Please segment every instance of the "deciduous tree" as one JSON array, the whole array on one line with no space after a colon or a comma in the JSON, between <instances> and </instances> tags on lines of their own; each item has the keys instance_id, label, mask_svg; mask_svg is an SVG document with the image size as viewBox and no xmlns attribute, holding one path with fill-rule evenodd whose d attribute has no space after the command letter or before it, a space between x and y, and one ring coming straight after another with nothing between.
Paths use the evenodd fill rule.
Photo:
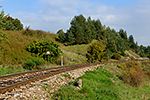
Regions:
<instances>
[{"instance_id":1,"label":"deciduous tree","mask_svg":"<svg viewBox=\"0 0 150 100\"><path fill-rule=\"evenodd\" d=\"M93 62L91 63L101 61L103 57L105 48L106 47L102 42L97 40L98 41L96 41L91 44L90 45L88 48L86 56L88 60L86 61L91 62Z\"/></svg>"}]
</instances>

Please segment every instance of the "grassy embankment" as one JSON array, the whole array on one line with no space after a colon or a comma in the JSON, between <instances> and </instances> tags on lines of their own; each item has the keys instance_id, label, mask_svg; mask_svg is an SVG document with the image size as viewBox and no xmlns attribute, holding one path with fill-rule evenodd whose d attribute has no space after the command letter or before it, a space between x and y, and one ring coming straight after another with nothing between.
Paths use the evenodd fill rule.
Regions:
<instances>
[{"instance_id":1,"label":"grassy embankment","mask_svg":"<svg viewBox=\"0 0 150 100\"><path fill-rule=\"evenodd\" d=\"M26 51L26 48L29 44L31 42L34 40L41 41L53 41L59 44L60 45L60 49L62 49L63 53L60 55L63 56L66 58L68 57L73 59L74 61L72 62L68 60L65 60L65 65L69 65L76 64L86 63L86 60L84 56L80 55L79 54L79 53L85 55L85 54L87 50L87 46L89 45L81 45L69 46L65 46L61 43L57 42L55 39L57 36L57 34L55 34L48 32L32 30L31 29L32 35L23 35L23 31L4 31L7 37L8 37L9 43L5 45L5 46L4 52L3 50L1 59L2 58L0 62L0 67L1 75L10 74L14 73L28 71L24 69L23 68L21 64L23 64L22 63L32 59L37 59L37 57L34 57L30 55L32 54ZM40 66L42 68L46 68L47 66L47 61L44 61L44 65ZM60 66L55 63L54 64L50 64L50 66L48 67ZM42 58L38 58L38 59L43 60Z\"/></svg>"},{"instance_id":2,"label":"grassy embankment","mask_svg":"<svg viewBox=\"0 0 150 100\"><path fill-rule=\"evenodd\" d=\"M95 71L88 72L82 76L77 79L82 79L82 86L81 90L73 89L75 82L73 82L62 88L54 93L53 99L60 100L149 100L150 98L150 77L148 73L146 72L149 72L150 74L150 62L146 63L146 62L140 64L139 63L137 62L130 62L130 64L134 63L139 65L137 66L141 66L145 68L142 69L142 73L146 74L145 75L144 77L137 81L135 79L140 77L139 75L135 77L133 77L130 75L128 76L127 73L124 77L129 76L128 77L128 81L131 77L133 78L132 80L135 80L132 83L126 83L128 82L124 81L123 77L121 79L121 76L124 72L126 70L119 67L116 67L116 63L115 65L109 64L105 65L105 69L99 68ZM133 65L132 67L130 66L132 69L136 66ZM144 70L148 67L148 71ZM129 63L125 65L128 66ZM77 86L77 82L76 85L74 86ZM135 72L134 75L136 75ZM134 86L133 84L134 82Z\"/></svg>"}]
</instances>

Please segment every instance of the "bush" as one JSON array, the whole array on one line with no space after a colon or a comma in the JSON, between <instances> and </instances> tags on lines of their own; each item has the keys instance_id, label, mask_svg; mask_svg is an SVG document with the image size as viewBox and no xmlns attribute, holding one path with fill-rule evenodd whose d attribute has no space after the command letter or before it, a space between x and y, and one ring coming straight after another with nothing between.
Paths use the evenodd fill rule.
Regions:
<instances>
[{"instance_id":1,"label":"bush","mask_svg":"<svg viewBox=\"0 0 150 100\"><path fill-rule=\"evenodd\" d=\"M125 83L130 85L131 86L136 87L140 86L141 82L142 84L143 79L145 76L143 72L142 73L142 68L141 68L139 63L137 62L129 62L124 65L118 65L122 67L120 68L123 68L123 70L120 76L120 77L123 81Z\"/></svg>"},{"instance_id":2,"label":"bush","mask_svg":"<svg viewBox=\"0 0 150 100\"><path fill-rule=\"evenodd\" d=\"M32 70L35 69L39 69L37 65L42 65L42 61L41 61L38 59L31 59L33 60L29 60L23 63L22 65L24 69Z\"/></svg>"},{"instance_id":3,"label":"bush","mask_svg":"<svg viewBox=\"0 0 150 100\"><path fill-rule=\"evenodd\" d=\"M142 62L142 65L143 71L145 75L150 76L150 61L144 61L146 62Z\"/></svg>"},{"instance_id":4,"label":"bush","mask_svg":"<svg viewBox=\"0 0 150 100\"><path fill-rule=\"evenodd\" d=\"M117 53L114 53L112 57L110 58L114 59L119 60L121 59L121 55Z\"/></svg>"},{"instance_id":5,"label":"bush","mask_svg":"<svg viewBox=\"0 0 150 100\"><path fill-rule=\"evenodd\" d=\"M47 59L46 51L50 51L49 60L52 64L53 63L58 59L56 58L59 58L61 52L63 52L59 49L59 45L55 43L52 41L40 41L34 40L33 42L29 42L31 43L27 46L26 50L27 48L27 51L32 53L32 56L40 57L44 59L44 60L48 60Z\"/></svg>"},{"instance_id":6,"label":"bush","mask_svg":"<svg viewBox=\"0 0 150 100\"><path fill-rule=\"evenodd\" d=\"M125 64L118 64L117 67L122 69L126 69L127 68Z\"/></svg>"},{"instance_id":7,"label":"bush","mask_svg":"<svg viewBox=\"0 0 150 100\"><path fill-rule=\"evenodd\" d=\"M89 59L86 61L94 63L95 62L101 61L103 57L105 48L106 46L100 41L96 41L91 44L89 46L87 50L86 58Z\"/></svg>"}]
</instances>

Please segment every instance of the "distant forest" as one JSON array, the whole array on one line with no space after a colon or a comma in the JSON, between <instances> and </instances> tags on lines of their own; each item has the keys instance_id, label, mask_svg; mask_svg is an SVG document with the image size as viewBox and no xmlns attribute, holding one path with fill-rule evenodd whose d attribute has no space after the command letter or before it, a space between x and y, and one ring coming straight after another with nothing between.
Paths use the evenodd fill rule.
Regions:
<instances>
[{"instance_id":1,"label":"distant forest","mask_svg":"<svg viewBox=\"0 0 150 100\"><path fill-rule=\"evenodd\" d=\"M71 22L70 21L71 26L67 31L65 34L61 28L57 33L58 35L58 40L66 45L86 44L90 43L95 39L101 41L106 45L106 49L109 54L115 53L119 53L124 56L124 51L129 49L135 52L141 56L142 57L149 57L150 59L150 46L144 47L146 46L140 45L139 47L138 42L135 42L134 39L133 35L129 35L131 36L127 37L127 32L121 28L118 33L115 29L111 29L110 27L106 27L105 25L102 25L100 20L99 19L95 20L92 20L91 17L89 17L86 19L82 14L78 16L74 16L74 17Z\"/></svg>"}]
</instances>

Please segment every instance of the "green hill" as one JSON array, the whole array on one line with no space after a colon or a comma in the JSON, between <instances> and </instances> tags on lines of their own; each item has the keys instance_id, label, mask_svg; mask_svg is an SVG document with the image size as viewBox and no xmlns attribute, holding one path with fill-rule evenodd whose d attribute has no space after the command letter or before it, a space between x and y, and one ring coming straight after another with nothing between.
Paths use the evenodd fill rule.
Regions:
<instances>
[{"instance_id":1,"label":"green hill","mask_svg":"<svg viewBox=\"0 0 150 100\"><path fill-rule=\"evenodd\" d=\"M47 41L45 40L55 41L56 34L46 32L42 31L36 31L32 30L31 32L33 33L32 36L28 35L23 35L23 32L25 31L3 31L6 35L8 37L9 43L5 44L5 47L1 57L1 64L21 64L21 63L26 61L30 59L32 59L35 57L32 57L30 53L26 51L26 48L29 44L31 42L34 40L41 41Z\"/></svg>"}]
</instances>

